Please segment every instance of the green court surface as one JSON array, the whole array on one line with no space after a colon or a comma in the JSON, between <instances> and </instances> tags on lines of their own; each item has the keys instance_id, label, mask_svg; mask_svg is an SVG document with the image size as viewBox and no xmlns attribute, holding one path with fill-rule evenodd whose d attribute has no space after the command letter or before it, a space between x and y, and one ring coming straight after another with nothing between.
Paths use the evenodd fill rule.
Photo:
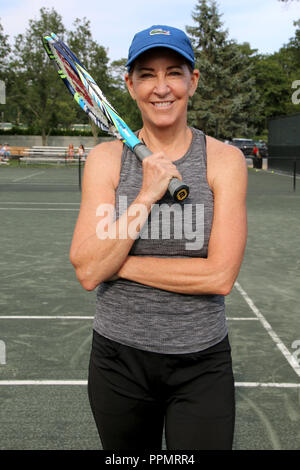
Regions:
<instances>
[{"instance_id":1,"label":"green court surface","mask_svg":"<svg viewBox=\"0 0 300 470\"><path fill-rule=\"evenodd\" d=\"M74 168L22 168L0 167L1 275L0 314L0 449L102 449L89 406L86 386L96 292L85 292L79 285L69 261L69 248L80 204L80 193L78 189L78 170ZM270 449L297 450L300 444L300 316L299 262L300 230L299 225L300 185L294 192L291 176L249 169L248 211L249 231L246 253L239 277L230 295L226 297L226 312L232 351L236 388L236 400L237 410L234 449L243 450Z\"/></svg>"}]
</instances>

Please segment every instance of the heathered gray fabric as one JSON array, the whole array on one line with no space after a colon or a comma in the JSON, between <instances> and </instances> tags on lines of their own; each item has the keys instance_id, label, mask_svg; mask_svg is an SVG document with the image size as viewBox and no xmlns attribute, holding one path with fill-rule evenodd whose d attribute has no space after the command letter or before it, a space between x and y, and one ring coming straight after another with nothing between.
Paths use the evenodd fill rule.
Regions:
<instances>
[{"instance_id":1,"label":"heathered gray fabric","mask_svg":"<svg viewBox=\"0 0 300 470\"><path fill-rule=\"evenodd\" d=\"M203 350L221 341L227 334L224 299L223 295L194 295L174 293L122 279L111 282L105 282L99 285L97 293L96 312L94 323L94 329L103 336L123 344L145 350L162 353L189 353ZM144 228L132 247L129 255L161 257L197 257L206 258L213 215L213 194L206 179L206 158L205 135L192 127L193 137L190 148L183 157L174 162L190 189L190 196L183 202L175 207L168 191L152 210L148 219L148 233ZM142 183L142 164L128 148L124 145L119 185L116 192L116 218L136 199ZM197 234L204 234L203 244L199 236L198 246L193 244L183 222L192 220L188 215L192 209L194 231L197 220L201 222L198 226ZM177 208L175 225L173 218L166 213L159 219L154 215L162 208ZM170 236L162 230L170 219ZM183 229L181 234L177 233L181 220ZM204 207L204 218L200 218Z\"/></svg>"}]
</instances>

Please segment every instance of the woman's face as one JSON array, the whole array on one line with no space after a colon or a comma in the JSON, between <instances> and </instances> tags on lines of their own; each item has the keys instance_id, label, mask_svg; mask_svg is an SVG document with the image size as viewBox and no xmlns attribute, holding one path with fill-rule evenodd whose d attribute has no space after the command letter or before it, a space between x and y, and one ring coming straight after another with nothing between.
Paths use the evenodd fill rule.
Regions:
<instances>
[{"instance_id":1,"label":"woman's face","mask_svg":"<svg viewBox=\"0 0 300 470\"><path fill-rule=\"evenodd\" d=\"M135 99L142 115L143 121L150 123L158 127L168 127L181 122L186 125L188 99L193 95L197 87L199 76L198 70L191 71L180 55L170 49L162 48L157 48L143 54L135 63L134 68L132 73L126 74L125 79L130 93L133 99Z\"/></svg>"}]
</instances>

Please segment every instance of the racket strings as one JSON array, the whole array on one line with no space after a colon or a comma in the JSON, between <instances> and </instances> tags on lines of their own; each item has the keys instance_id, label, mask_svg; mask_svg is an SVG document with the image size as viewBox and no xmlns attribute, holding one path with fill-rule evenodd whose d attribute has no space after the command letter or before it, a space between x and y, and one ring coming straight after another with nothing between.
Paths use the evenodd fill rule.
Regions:
<instances>
[{"instance_id":1,"label":"racket strings","mask_svg":"<svg viewBox=\"0 0 300 470\"><path fill-rule=\"evenodd\" d=\"M63 45L54 38L54 32L50 35L46 35L43 42L48 55L55 65L60 77L76 101L80 106L98 127L105 132L108 132L115 135L112 125L111 119L107 119L107 114L103 112L97 101L92 100L94 96L90 94L86 87L78 70L72 59L73 54L68 52ZM80 66L83 69L82 63Z\"/></svg>"},{"instance_id":2,"label":"racket strings","mask_svg":"<svg viewBox=\"0 0 300 470\"><path fill-rule=\"evenodd\" d=\"M108 101L94 80L90 75L85 68L81 63L74 55L70 49L62 41L58 40L58 48L63 50L65 54L75 61L75 71L80 80L80 84L83 84L87 93L92 100L94 105L94 110L96 108L99 114L100 110L101 121L105 127L105 131L121 139L121 137L117 129L116 121L112 117L112 111L117 117L117 112L113 107ZM73 70L74 68L73 63L71 63ZM57 45L54 43L54 47Z\"/></svg>"},{"instance_id":3,"label":"racket strings","mask_svg":"<svg viewBox=\"0 0 300 470\"><path fill-rule=\"evenodd\" d=\"M108 101L94 80L82 64L68 47L52 32L43 36L43 41L44 47L49 57L56 66L59 75L73 97L83 110L96 125L102 130L125 142L123 134L126 130L126 125L113 107Z\"/></svg>"}]
</instances>

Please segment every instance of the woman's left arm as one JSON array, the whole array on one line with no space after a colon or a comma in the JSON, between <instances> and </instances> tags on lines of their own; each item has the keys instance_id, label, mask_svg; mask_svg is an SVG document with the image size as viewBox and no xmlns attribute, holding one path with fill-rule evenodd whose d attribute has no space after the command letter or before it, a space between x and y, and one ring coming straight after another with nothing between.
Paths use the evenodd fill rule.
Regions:
<instances>
[{"instance_id":1,"label":"woman's left arm","mask_svg":"<svg viewBox=\"0 0 300 470\"><path fill-rule=\"evenodd\" d=\"M164 258L129 256L118 272L119 277L157 288L173 292L196 295L201 294L220 294L225 295L229 294L238 275L242 262L246 245L247 233L246 195L247 189L247 167L244 155L237 148L211 140L211 144L217 152L210 166L210 184L214 194L214 213L207 258Z\"/></svg>"}]
</instances>

